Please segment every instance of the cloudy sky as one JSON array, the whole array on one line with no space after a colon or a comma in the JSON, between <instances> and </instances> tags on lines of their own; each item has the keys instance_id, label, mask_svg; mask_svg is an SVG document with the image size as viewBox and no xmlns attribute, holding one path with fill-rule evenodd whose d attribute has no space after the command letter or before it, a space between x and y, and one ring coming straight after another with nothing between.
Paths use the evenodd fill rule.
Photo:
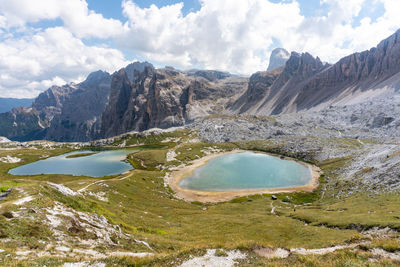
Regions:
<instances>
[{"instance_id":1,"label":"cloudy sky","mask_svg":"<svg viewBox=\"0 0 400 267\"><path fill-rule=\"evenodd\" d=\"M400 0L210 0L121 0L0 0L0 97L34 97L50 86L82 81L90 72L100 69L112 72L135 60L148 61L159 67L169 65L181 69L199 68L216 69L247 75L267 68L270 51L277 47L283 47L290 51L309 52L325 61L333 63L340 58L353 52L369 49L400 28Z\"/></svg>"}]
</instances>

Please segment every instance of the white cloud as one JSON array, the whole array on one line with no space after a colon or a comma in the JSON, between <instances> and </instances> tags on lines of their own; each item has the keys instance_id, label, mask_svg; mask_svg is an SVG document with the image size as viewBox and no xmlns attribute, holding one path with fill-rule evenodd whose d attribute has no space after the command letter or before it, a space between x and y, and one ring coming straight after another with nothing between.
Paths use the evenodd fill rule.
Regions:
<instances>
[{"instance_id":1,"label":"white cloud","mask_svg":"<svg viewBox=\"0 0 400 267\"><path fill-rule=\"evenodd\" d=\"M243 0L239 1L221 0L201 0L201 10L182 16L182 3L159 8L153 5L148 8L141 8L131 1L123 1L124 14L129 20L124 26L125 32L120 41L124 48L131 49L149 59L168 64L172 62L176 65L183 67L201 66L207 68L214 68L243 73L249 73L266 68L268 55L266 53L268 48L273 42L273 38L286 39L304 19L300 14L298 2L284 3L278 4L263 0Z\"/></svg>"},{"instance_id":2,"label":"white cloud","mask_svg":"<svg viewBox=\"0 0 400 267\"><path fill-rule=\"evenodd\" d=\"M74 81L87 75L91 72L100 69L112 72L128 64L123 55L119 50L108 48L92 46L87 46L79 39L73 36L69 31L62 27L49 28L44 31L33 35L18 39L10 38L0 44L0 95L10 97L32 97L54 84L59 85Z\"/></svg>"},{"instance_id":3,"label":"white cloud","mask_svg":"<svg viewBox=\"0 0 400 267\"><path fill-rule=\"evenodd\" d=\"M90 37L107 38L120 34L122 29L122 23L118 20L105 18L100 14L88 9L88 5L86 1L82 0L42 0L38 1L26 0L0 0L0 28L25 27L28 22L37 22L44 19L51 20L59 18L64 22L64 26L70 30L74 34L79 37Z\"/></svg>"},{"instance_id":4,"label":"white cloud","mask_svg":"<svg viewBox=\"0 0 400 267\"><path fill-rule=\"evenodd\" d=\"M368 49L376 45L379 41L393 33L400 25L400 17L397 13L400 8L400 0L373 0L384 2L386 12L383 16L372 22L368 17L361 20L360 26L356 21L362 8L368 8L372 0L321 0L321 5L328 10L327 15L314 17L303 17L300 12L299 3L294 0L289 2L273 3L266 0L201 0L201 10L182 15L182 4L177 4L160 8L153 5L148 8L140 8L131 0L127 0L122 3L125 16L129 19L124 26L124 35L118 37L121 47L129 49L151 60L183 67L197 67L212 68L247 74L266 68L269 54L273 48L274 40L280 42L283 47L291 51L309 52L323 60L333 63L342 57L357 51Z\"/></svg>"},{"instance_id":5,"label":"white cloud","mask_svg":"<svg viewBox=\"0 0 400 267\"><path fill-rule=\"evenodd\" d=\"M270 51L278 44L290 51L308 52L332 63L349 54L371 48L398 29L400 25L400 0L320 0L320 8L327 11L313 17L304 17L301 12L299 3L295 0L273 3L267 0L200 0L201 8L184 15L182 11L183 3L160 7L152 5L148 8L141 8L132 0L122 0L123 14L128 22L104 18L102 14L89 10L86 0L42 0L38 1L26 0L0 0L0 55L0 96L32 96L54 84L81 80L90 72L99 69L113 71L128 63L120 50L99 46L87 46L81 39L99 38L115 42L117 48L128 50L139 57L159 64L170 65L182 68L191 68L195 67L224 70L236 73L249 74L267 68ZM378 3L382 3L386 12L374 20L368 17L358 18L365 8L373 8ZM64 26L44 29L32 28L32 22L60 19Z\"/></svg>"},{"instance_id":6,"label":"white cloud","mask_svg":"<svg viewBox=\"0 0 400 267\"><path fill-rule=\"evenodd\" d=\"M330 11L328 17L309 18L304 22L297 34L299 49L303 51L310 51L315 55L319 55L324 59L333 63L343 57L355 52L360 52L371 48L375 46L382 40L394 33L400 26L400 18L395 10L400 10L400 1L396 0L374 0L384 3L385 13L374 21L368 17L361 18L358 26L354 26L354 21L362 8L368 8L372 1L360 0L355 1L339 0L323 0L329 5Z\"/></svg>"}]
</instances>

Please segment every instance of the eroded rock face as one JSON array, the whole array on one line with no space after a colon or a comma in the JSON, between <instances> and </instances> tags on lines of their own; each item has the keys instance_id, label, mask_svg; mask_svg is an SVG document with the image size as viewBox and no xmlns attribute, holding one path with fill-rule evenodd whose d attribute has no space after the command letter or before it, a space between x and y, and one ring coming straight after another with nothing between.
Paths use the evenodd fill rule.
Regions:
<instances>
[{"instance_id":1,"label":"eroded rock face","mask_svg":"<svg viewBox=\"0 0 400 267\"><path fill-rule=\"evenodd\" d=\"M271 53L269 61L269 65L267 69L267 71L268 71L279 68L285 65L286 61L290 58L290 53L286 50L282 48L275 48Z\"/></svg>"},{"instance_id":2,"label":"eroded rock face","mask_svg":"<svg viewBox=\"0 0 400 267\"><path fill-rule=\"evenodd\" d=\"M248 89L231 108L234 112L264 115L288 113L315 108L322 109L334 104L348 103L362 97L366 97L372 91L379 89L387 90L387 88L398 90L400 86L400 77L398 77L400 70L400 30L384 40L375 48L359 53L355 53L343 58L333 65L323 64L318 57L314 58L308 53L302 54L292 53L282 70L277 76L278 68L272 73L266 73L258 74L250 79Z\"/></svg>"},{"instance_id":3,"label":"eroded rock face","mask_svg":"<svg viewBox=\"0 0 400 267\"><path fill-rule=\"evenodd\" d=\"M90 74L85 81L79 84L70 84L62 86L53 86L38 96L33 103L31 108L26 108L22 107L0 115L0 124L6 124L6 126L1 128L0 132L4 135L14 140L26 140L45 139L59 141L85 141L91 138L95 129L94 126L106 104L108 97L110 85L110 75L105 72L99 71Z\"/></svg>"},{"instance_id":4,"label":"eroded rock face","mask_svg":"<svg viewBox=\"0 0 400 267\"><path fill-rule=\"evenodd\" d=\"M232 109L239 113L262 114L262 115L277 114L284 112L294 111L291 103L302 89L303 85L313 76L329 66L322 63L319 58L315 58L308 53L301 54L293 52L284 67L270 71L257 73L251 76L247 91L232 105Z\"/></svg>"},{"instance_id":5,"label":"eroded rock face","mask_svg":"<svg viewBox=\"0 0 400 267\"><path fill-rule=\"evenodd\" d=\"M282 72L283 68L279 68L272 71L257 72L250 77L248 86L248 90L233 104L232 108L237 109L239 113L244 113L249 110L256 106L263 98L270 94L271 87L276 80Z\"/></svg>"},{"instance_id":6,"label":"eroded rock face","mask_svg":"<svg viewBox=\"0 0 400 267\"><path fill-rule=\"evenodd\" d=\"M135 71L139 72L143 72L146 67L152 67L154 66L150 63L146 62L134 62L128 65L124 68L127 74L128 78L131 82L133 82L135 78L134 75Z\"/></svg>"},{"instance_id":7,"label":"eroded rock face","mask_svg":"<svg viewBox=\"0 0 400 267\"><path fill-rule=\"evenodd\" d=\"M54 86L39 95L33 103L31 108L19 108L7 113L1 114L0 123L7 122L9 130L5 132L4 127L0 131L6 136L15 140L28 140L43 139L59 141L85 141L90 139L95 136L101 114L104 109L107 102L110 88L110 74L102 71L98 71L90 74L84 82L77 84L70 84L62 86Z\"/></svg>"},{"instance_id":8,"label":"eroded rock face","mask_svg":"<svg viewBox=\"0 0 400 267\"><path fill-rule=\"evenodd\" d=\"M47 131L45 138L49 140L74 141L86 141L97 135L100 129L101 115L108 101L110 89L111 76L107 72L97 71L98 72L91 73L85 81L76 86L76 88L62 103L61 111L54 115L49 128Z\"/></svg>"},{"instance_id":9,"label":"eroded rock face","mask_svg":"<svg viewBox=\"0 0 400 267\"><path fill-rule=\"evenodd\" d=\"M130 83L126 70L120 70L112 77L110 100L103 114L102 119L101 136L109 137L133 130L140 131L152 128L165 128L183 125L197 117L217 112L219 108L223 108L225 102L242 90L248 79L235 77L214 71L206 71L195 74L179 71L169 67L162 69L155 69L151 67L146 67L143 72L136 71L134 74L135 80Z\"/></svg>"},{"instance_id":10,"label":"eroded rock face","mask_svg":"<svg viewBox=\"0 0 400 267\"><path fill-rule=\"evenodd\" d=\"M72 83L62 86L53 86L39 95L33 103L31 108L27 108L21 107L0 115L0 126L0 134L12 139L25 141L29 140L42 139L58 141L86 141L101 137L100 135L101 125L101 117L107 105L110 93L111 77L109 73L101 71L97 71L90 74L84 82L77 84ZM133 62L123 69L129 71L130 75L126 80L133 79L135 71L143 71L146 66L153 66L149 63Z\"/></svg>"},{"instance_id":11,"label":"eroded rock face","mask_svg":"<svg viewBox=\"0 0 400 267\"><path fill-rule=\"evenodd\" d=\"M258 115L271 115L291 113L306 110L323 110L332 106L343 106L377 91L400 90L400 30L372 49L345 57L333 65L325 64L318 58L306 53L301 54L293 52L282 67L253 74L250 79L230 75L229 73L211 70L178 71L170 67L155 69L150 63L133 63L111 75L100 71L93 73L83 83L60 86L54 86L41 94L34 102L31 108L18 108L0 115L0 135L15 140L45 139L59 141L86 141L116 135L133 130L140 131L155 127L164 128L179 126L211 114L233 114L242 113ZM369 121L370 128L392 127L398 121L393 121L394 116L378 116L374 114ZM355 124L360 122L360 114L354 114L350 121ZM276 52L286 54L280 50Z\"/></svg>"},{"instance_id":12,"label":"eroded rock face","mask_svg":"<svg viewBox=\"0 0 400 267\"><path fill-rule=\"evenodd\" d=\"M384 40L375 48L360 53L356 53L343 58L338 62L316 76L306 84L296 99L295 103L298 110L306 109L310 107L334 100L340 97L342 98L349 97L356 91L365 91L385 86L384 82L389 79L394 75L400 72L400 30L385 40Z\"/></svg>"},{"instance_id":13,"label":"eroded rock face","mask_svg":"<svg viewBox=\"0 0 400 267\"><path fill-rule=\"evenodd\" d=\"M34 109L30 108L22 107L18 107L20 108L15 108L8 112L0 114L0 135L7 137L7 138L19 141L25 140L42 139L44 138L46 131L42 126L39 112Z\"/></svg>"}]
</instances>

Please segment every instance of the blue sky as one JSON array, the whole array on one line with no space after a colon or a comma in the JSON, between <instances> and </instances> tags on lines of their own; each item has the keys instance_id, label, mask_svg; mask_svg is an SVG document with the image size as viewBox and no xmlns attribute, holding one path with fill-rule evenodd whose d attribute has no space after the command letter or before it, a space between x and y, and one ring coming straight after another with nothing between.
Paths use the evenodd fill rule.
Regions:
<instances>
[{"instance_id":1,"label":"blue sky","mask_svg":"<svg viewBox=\"0 0 400 267\"><path fill-rule=\"evenodd\" d=\"M122 14L122 6L115 3L118 1L110 0L87 0L89 8L104 15L107 18L114 18L125 22L125 19ZM188 0L184 1L180 0L160 0L154 1L142 0L138 0L134 2L142 8L147 8L153 4L159 7L183 2L184 6L181 12L185 15L190 12L197 12L201 7L199 0ZM329 5L318 0L299 0L301 14L307 17L326 15L329 11ZM360 19L366 16L368 16L375 19L383 15L384 11L385 11L383 3L374 0L370 0L365 3L358 17L356 18L355 23L359 23ZM283 3L289 1L276 0L272 0L269 2L278 3Z\"/></svg>"},{"instance_id":2,"label":"blue sky","mask_svg":"<svg viewBox=\"0 0 400 267\"><path fill-rule=\"evenodd\" d=\"M289 51L308 52L326 62L334 63L343 56L376 46L378 42L392 34L400 27L400 0L284 0L158 0L154 1L142 0L43 0L39 1L23 0L0 0L0 97L34 97L52 85L62 85L66 83L82 81L90 72L102 69L111 73L135 60L148 61L160 68L167 65L182 69L200 68L221 70L246 75L266 69L271 51L279 45Z\"/></svg>"},{"instance_id":3,"label":"blue sky","mask_svg":"<svg viewBox=\"0 0 400 267\"><path fill-rule=\"evenodd\" d=\"M112 0L89 0L87 1L89 8L94 10L97 12L102 13L105 17L109 18L113 18L123 20L125 19L122 15L122 8L120 3L118 6L118 1ZM184 2L183 14L187 14L189 12L194 12L199 10L201 6L199 0L188 0L184 1L178 0L170 1L172 0L158 0L154 1L142 0L134 1L139 7L143 8L147 8L153 4L159 7L165 6L182 2Z\"/></svg>"}]
</instances>

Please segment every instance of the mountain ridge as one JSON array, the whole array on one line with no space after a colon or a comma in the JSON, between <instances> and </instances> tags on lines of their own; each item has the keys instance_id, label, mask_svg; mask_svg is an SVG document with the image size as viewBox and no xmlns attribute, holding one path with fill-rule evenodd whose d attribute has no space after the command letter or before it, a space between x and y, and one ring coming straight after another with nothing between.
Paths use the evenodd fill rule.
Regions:
<instances>
[{"instance_id":1,"label":"mountain ridge","mask_svg":"<svg viewBox=\"0 0 400 267\"><path fill-rule=\"evenodd\" d=\"M362 100L361 94L367 95L369 90L396 88L400 86L399 79L395 79L389 84L383 84L400 72L400 29L394 34L382 41L375 47L359 53L352 54L341 59L333 65L323 64L318 57L314 59L310 54L306 53L300 55L293 52L280 73L272 83L268 80L269 87L260 88L258 94L265 97L249 106L243 101L243 97L239 98L237 102L233 104L231 108L233 112L246 113L257 115L273 115L317 108L319 109L328 107L336 102L346 103L352 99L355 94ZM249 82L249 88L243 95L250 94L255 90ZM270 76L264 73L265 78Z\"/></svg>"},{"instance_id":2,"label":"mountain ridge","mask_svg":"<svg viewBox=\"0 0 400 267\"><path fill-rule=\"evenodd\" d=\"M327 64L308 53L301 53L292 52L283 66L270 70L258 72L246 78L215 70L204 70L182 71L169 67L157 69L147 62L135 62L111 74L100 71L90 74L84 82L77 84L70 84L62 86L53 86L38 96L29 108L20 107L0 115L0 135L15 140L26 140L43 139L59 141L87 141L116 135L131 131L142 131L154 127L165 128L183 125L213 114L233 114L274 115L327 108L332 105L344 105L348 103L355 103L386 92L397 91L400 87L400 29L373 48L344 57L334 64Z\"/></svg>"}]
</instances>

